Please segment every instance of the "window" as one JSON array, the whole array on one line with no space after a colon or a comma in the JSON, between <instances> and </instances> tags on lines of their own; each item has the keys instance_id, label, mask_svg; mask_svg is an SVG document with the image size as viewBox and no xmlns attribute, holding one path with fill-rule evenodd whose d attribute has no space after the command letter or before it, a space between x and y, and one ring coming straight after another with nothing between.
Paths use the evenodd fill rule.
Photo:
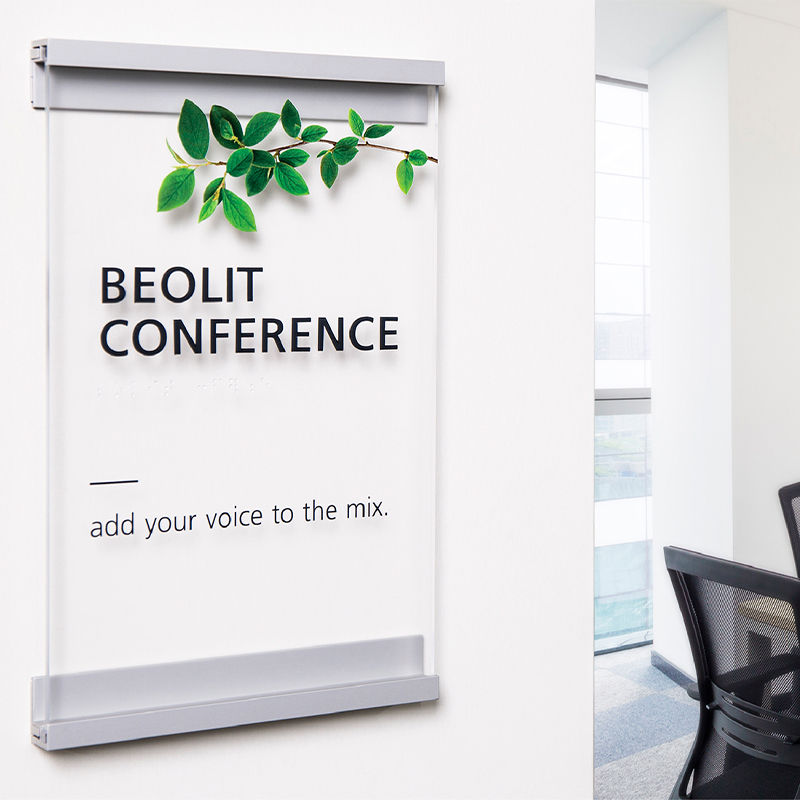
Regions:
<instances>
[{"instance_id":1,"label":"window","mask_svg":"<svg viewBox=\"0 0 800 800\"><path fill-rule=\"evenodd\" d=\"M648 117L646 87L598 79L596 123L595 408L595 651L604 651L651 641L652 635L650 392L651 381L650 332Z\"/></svg>"}]
</instances>

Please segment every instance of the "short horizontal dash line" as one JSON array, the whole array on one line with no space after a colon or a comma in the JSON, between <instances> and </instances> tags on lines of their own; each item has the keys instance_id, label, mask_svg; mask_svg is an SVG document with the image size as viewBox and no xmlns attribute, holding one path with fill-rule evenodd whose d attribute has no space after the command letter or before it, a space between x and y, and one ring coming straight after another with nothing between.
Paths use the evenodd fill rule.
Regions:
<instances>
[{"instance_id":1,"label":"short horizontal dash line","mask_svg":"<svg viewBox=\"0 0 800 800\"><path fill-rule=\"evenodd\" d=\"M89 482L89 486L107 485L139 483L138 479L128 479L124 480L99 481Z\"/></svg>"}]
</instances>

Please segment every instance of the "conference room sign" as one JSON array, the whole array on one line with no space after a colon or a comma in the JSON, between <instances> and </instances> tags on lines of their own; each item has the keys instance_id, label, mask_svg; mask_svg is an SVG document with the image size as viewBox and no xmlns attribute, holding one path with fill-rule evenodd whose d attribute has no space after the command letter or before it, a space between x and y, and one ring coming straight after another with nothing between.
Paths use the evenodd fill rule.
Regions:
<instances>
[{"instance_id":1,"label":"conference room sign","mask_svg":"<svg viewBox=\"0 0 800 800\"><path fill-rule=\"evenodd\" d=\"M49 39L32 46L33 106L44 110L48 133L48 575L47 664L33 682L33 742L47 750L435 699L434 632L437 102L443 63L73 41Z\"/></svg>"}]
</instances>

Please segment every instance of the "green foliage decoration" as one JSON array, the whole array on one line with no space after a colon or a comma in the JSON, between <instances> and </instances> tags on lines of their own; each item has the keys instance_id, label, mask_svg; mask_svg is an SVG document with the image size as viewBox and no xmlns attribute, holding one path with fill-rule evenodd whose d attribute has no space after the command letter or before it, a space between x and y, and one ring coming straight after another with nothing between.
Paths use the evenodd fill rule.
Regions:
<instances>
[{"instance_id":1,"label":"green foliage decoration","mask_svg":"<svg viewBox=\"0 0 800 800\"><path fill-rule=\"evenodd\" d=\"M159 212L175 209L187 203L195 190L195 171L205 167L224 167L223 175L212 179L204 188L198 222L209 219L220 205L225 217L232 226L240 231L254 232L258 229L250 204L228 186L229 179L243 177L246 194L251 197L264 191L273 179L276 186L292 196L309 195L308 185L299 170L309 159L308 145L320 144L324 147L316 154L323 183L329 190L337 179L340 168L352 162L361 149L377 149L401 154L402 158L396 169L397 185L407 195L413 185L414 171L430 162L438 164L438 160L419 149L407 150L375 143L371 140L384 137L394 129L393 125L378 123L367 124L353 108L347 113L351 134L338 139L328 139L328 128L315 124L303 126L299 111L288 98L279 113L263 111L255 114L244 128L236 115L222 106L213 105L207 115L191 100L185 99L178 121L178 136L190 162L167 142L167 149L177 164L161 183L158 193L157 208ZM275 129L279 120L286 135L292 139L292 143L256 149ZM208 160L211 135L222 148L234 151L224 160Z\"/></svg>"}]
</instances>

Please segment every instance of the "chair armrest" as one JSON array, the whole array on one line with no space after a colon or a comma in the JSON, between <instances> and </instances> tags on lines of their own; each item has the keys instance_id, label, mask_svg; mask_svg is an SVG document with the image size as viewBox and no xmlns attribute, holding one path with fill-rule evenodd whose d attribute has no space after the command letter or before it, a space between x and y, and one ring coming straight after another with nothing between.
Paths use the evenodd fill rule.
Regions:
<instances>
[{"instance_id":1,"label":"chair armrest","mask_svg":"<svg viewBox=\"0 0 800 800\"><path fill-rule=\"evenodd\" d=\"M800 671L800 654L793 652L767 658L757 664L740 667L718 676L714 682L721 688L732 694L738 694L749 689L759 687L779 676L795 670ZM754 666L758 669L754 673Z\"/></svg>"}]
</instances>

